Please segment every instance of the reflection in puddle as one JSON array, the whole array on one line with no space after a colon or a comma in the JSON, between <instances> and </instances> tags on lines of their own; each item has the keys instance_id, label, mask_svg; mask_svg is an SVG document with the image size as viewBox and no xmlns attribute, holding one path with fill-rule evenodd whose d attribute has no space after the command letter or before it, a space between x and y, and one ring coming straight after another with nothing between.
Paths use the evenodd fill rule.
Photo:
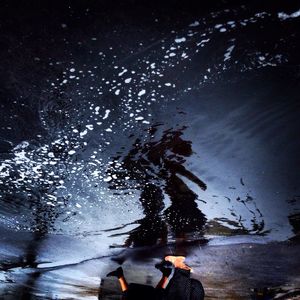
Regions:
<instances>
[{"instance_id":1,"label":"reflection in puddle","mask_svg":"<svg viewBox=\"0 0 300 300\"><path fill-rule=\"evenodd\" d=\"M101 5L92 4L47 6L38 13L27 5L22 13L13 6L3 5L0 15L8 8L7 21L3 19L0 35L4 51L0 51L1 67L9 75L1 77L0 176L0 297L30 299L95 299L106 270L116 263L129 265L128 271L136 269L131 264L139 265L140 270L131 278L151 281L146 269L154 279L153 262L168 252L188 254L196 276L202 276L210 298L248 298L251 288L258 287L257 293L265 293L264 286L271 286L279 298L298 293L300 267L297 260L299 244L299 196L289 197L298 194L298 129L299 37L295 26L299 16L299 8L281 7L227 5L225 0L217 7L197 11L182 2L185 9L149 3L149 10L130 1L122 6L126 10L103 9ZM119 297L116 288L102 282L102 291L109 291L108 298ZM270 236L277 241L287 240L293 234L297 236L285 243L267 243ZM41 26L42 15L47 21Z\"/></svg>"},{"instance_id":2,"label":"reflection in puddle","mask_svg":"<svg viewBox=\"0 0 300 300\"><path fill-rule=\"evenodd\" d=\"M158 243L166 245L168 235L182 239L187 235L198 235L202 232L206 219L204 215L198 207L196 201L198 197L179 176L196 183L202 190L206 190L206 184L184 166L187 157L189 157L193 154L191 141L184 140L182 137L185 127L176 130L172 129L163 131L161 138L157 139L156 135L158 125L150 128L148 131L149 140L143 143L142 139L136 139L129 152L125 155L114 159L114 163L107 171L108 175L112 174L110 184L110 188L115 190L126 189L137 189L141 191L139 200L146 217L135 222L140 225L126 234L130 234L126 242L125 246L151 246ZM171 205L164 210L164 194L170 198Z\"/></svg>"}]
</instances>

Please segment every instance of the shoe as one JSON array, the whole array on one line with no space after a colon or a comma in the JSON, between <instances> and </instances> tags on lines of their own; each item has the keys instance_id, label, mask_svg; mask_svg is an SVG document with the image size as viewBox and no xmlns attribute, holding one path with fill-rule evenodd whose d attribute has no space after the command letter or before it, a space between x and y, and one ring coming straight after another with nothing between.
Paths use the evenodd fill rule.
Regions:
<instances>
[{"instance_id":1,"label":"shoe","mask_svg":"<svg viewBox=\"0 0 300 300\"><path fill-rule=\"evenodd\" d=\"M192 268L191 268L187 265L184 263L185 257L183 256L166 256L165 259L166 261L170 262L175 266L173 267L185 270L192 271Z\"/></svg>"},{"instance_id":2,"label":"shoe","mask_svg":"<svg viewBox=\"0 0 300 300\"><path fill-rule=\"evenodd\" d=\"M172 263L168 261L163 260L162 262L156 264L155 267L156 268L162 272L162 273L165 277L169 277L172 272Z\"/></svg>"},{"instance_id":3,"label":"shoe","mask_svg":"<svg viewBox=\"0 0 300 300\"><path fill-rule=\"evenodd\" d=\"M123 270L122 267L118 267L117 269L111 272L106 275L108 277L117 277L118 279L124 276Z\"/></svg>"}]
</instances>

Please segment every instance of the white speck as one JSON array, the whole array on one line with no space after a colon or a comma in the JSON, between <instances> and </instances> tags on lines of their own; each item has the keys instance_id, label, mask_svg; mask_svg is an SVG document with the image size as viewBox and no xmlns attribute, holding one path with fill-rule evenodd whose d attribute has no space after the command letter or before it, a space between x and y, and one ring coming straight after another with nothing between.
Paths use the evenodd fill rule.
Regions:
<instances>
[{"instance_id":1,"label":"white speck","mask_svg":"<svg viewBox=\"0 0 300 300\"><path fill-rule=\"evenodd\" d=\"M151 63L150 66L153 70L155 67L155 63Z\"/></svg>"},{"instance_id":2,"label":"white speck","mask_svg":"<svg viewBox=\"0 0 300 300\"><path fill-rule=\"evenodd\" d=\"M177 43L181 43L186 41L186 38L184 37L180 38L175 39L176 44Z\"/></svg>"},{"instance_id":3,"label":"white speck","mask_svg":"<svg viewBox=\"0 0 300 300\"><path fill-rule=\"evenodd\" d=\"M75 133L76 133L80 132L76 129L73 129L74 134Z\"/></svg>"},{"instance_id":4,"label":"white speck","mask_svg":"<svg viewBox=\"0 0 300 300\"><path fill-rule=\"evenodd\" d=\"M125 69L123 71L118 74L118 76L121 76L129 70Z\"/></svg>"},{"instance_id":5,"label":"white speck","mask_svg":"<svg viewBox=\"0 0 300 300\"><path fill-rule=\"evenodd\" d=\"M48 157L54 158L55 157L53 152L48 152Z\"/></svg>"},{"instance_id":6,"label":"white speck","mask_svg":"<svg viewBox=\"0 0 300 300\"><path fill-rule=\"evenodd\" d=\"M184 51L181 56L181 57L185 58L188 57L186 53Z\"/></svg>"},{"instance_id":7,"label":"white speck","mask_svg":"<svg viewBox=\"0 0 300 300\"><path fill-rule=\"evenodd\" d=\"M118 89L115 91L115 95L119 95L120 93L120 89Z\"/></svg>"},{"instance_id":8,"label":"white speck","mask_svg":"<svg viewBox=\"0 0 300 300\"><path fill-rule=\"evenodd\" d=\"M205 43L209 42L211 40L209 39L203 39L205 40L201 40L198 44L197 42L197 46L199 46L203 47Z\"/></svg>"},{"instance_id":9,"label":"white speck","mask_svg":"<svg viewBox=\"0 0 300 300\"><path fill-rule=\"evenodd\" d=\"M93 130L93 125L91 124L85 126L90 130Z\"/></svg>"},{"instance_id":10,"label":"white speck","mask_svg":"<svg viewBox=\"0 0 300 300\"><path fill-rule=\"evenodd\" d=\"M112 178L113 177L109 176L103 179L105 182L108 182L112 180Z\"/></svg>"},{"instance_id":11,"label":"white speck","mask_svg":"<svg viewBox=\"0 0 300 300\"><path fill-rule=\"evenodd\" d=\"M95 177L98 177L100 174L101 173L97 170L94 171L90 174Z\"/></svg>"},{"instance_id":12,"label":"white speck","mask_svg":"<svg viewBox=\"0 0 300 300\"><path fill-rule=\"evenodd\" d=\"M28 147L29 145L30 144L26 141L23 141L15 147L14 146L13 150L24 149Z\"/></svg>"},{"instance_id":13,"label":"white speck","mask_svg":"<svg viewBox=\"0 0 300 300\"><path fill-rule=\"evenodd\" d=\"M78 203L77 202L75 206L78 208L81 208L82 206Z\"/></svg>"},{"instance_id":14,"label":"white speck","mask_svg":"<svg viewBox=\"0 0 300 300\"><path fill-rule=\"evenodd\" d=\"M224 25L220 24L216 24L215 27L217 29L222 27Z\"/></svg>"},{"instance_id":15,"label":"white speck","mask_svg":"<svg viewBox=\"0 0 300 300\"><path fill-rule=\"evenodd\" d=\"M146 90L144 89L142 90L138 93L138 96L141 96L145 94L146 92Z\"/></svg>"},{"instance_id":16,"label":"white speck","mask_svg":"<svg viewBox=\"0 0 300 300\"><path fill-rule=\"evenodd\" d=\"M110 128L105 129L106 132L112 132L112 129Z\"/></svg>"},{"instance_id":17,"label":"white speck","mask_svg":"<svg viewBox=\"0 0 300 300\"><path fill-rule=\"evenodd\" d=\"M100 108L101 107L97 106L95 108L96 113L99 113Z\"/></svg>"},{"instance_id":18,"label":"white speck","mask_svg":"<svg viewBox=\"0 0 300 300\"><path fill-rule=\"evenodd\" d=\"M108 108L106 111L105 109L105 114L103 118L103 119L107 119L110 113L110 111Z\"/></svg>"},{"instance_id":19,"label":"white speck","mask_svg":"<svg viewBox=\"0 0 300 300\"><path fill-rule=\"evenodd\" d=\"M85 131L80 132L80 136L82 137L86 135L87 134L87 130L83 130Z\"/></svg>"},{"instance_id":20,"label":"white speck","mask_svg":"<svg viewBox=\"0 0 300 300\"><path fill-rule=\"evenodd\" d=\"M172 57L176 55L174 52L173 52L169 54L169 57Z\"/></svg>"},{"instance_id":21,"label":"white speck","mask_svg":"<svg viewBox=\"0 0 300 300\"><path fill-rule=\"evenodd\" d=\"M222 29L221 27L219 31L222 32L226 32L227 31L226 28L223 27Z\"/></svg>"},{"instance_id":22,"label":"white speck","mask_svg":"<svg viewBox=\"0 0 300 300\"><path fill-rule=\"evenodd\" d=\"M71 150L67 153L70 155L72 155L76 153L76 151L75 150Z\"/></svg>"},{"instance_id":23,"label":"white speck","mask_svg":"<svg viewBox=\"0 0 300 300\"><path fill-rule=\"evenodd\" d=\"M265 57L263 56L259 56L259 60L262 61L266 60L265 59Z\"/></svg>"},{"instance_id":24,"label":"white speck","mask_svg":"<svg viewBox=\"0 0 300 300\"><path fill-rule=\"evenodd\" d=\"M232 52L235 46L236 45L233 45L229 47L224 55L224 62L230 59L231 55Z\"/></svg>"},{"instance_id":25,"label":"white speck","mask_svg":"<svg viewBox=\"0 0 300 300\"><path fill-rule=\"evenodd\" d=\"M75 68L72 68L68 71L72 72L75 72Z\"/></svg>"},{"instance_id":26,"label":"white speck","mask_svg":"<svg viewBox=\"0 0 300 300\"><path fill-rule=\"evenodd\" d=\"M140 121L144 119L144 117L140 116L138 117L136 117L135 120Z\"/></svg>"},{"instance_id":27,"label":"white speck","mask_svg":"<svg viewBox=\"0 0 300 300\"><path fill-rule=\"evenodd\" d=\"M194 22L189 25L191 27L195 27L200 25L201 24L197 21Z\"/></svg>"},{"instance_id":28,"label":"white speck","mask_svg":"<svg viewBox=\"0 0 300 300\"><path fill-rule=\"evenodd\" d=\"M61 26L62 28L66 28L68 26L64 23L62 23Z\"/></svg>"},{"instance_id":29,"label":"white speck","mask_svg":"<svg viewBox=\"0 0 300 300\"><path fill-rule=\"evenodd\" d=\"M67 79L65 79L61 82L64 84L68 83L67 82Z\"/></svg>"},{"instance_id":30,"label":"white speck","mask_svg":"<svg viewBox=\"0 0 300 300\"><path fill-rule=\"evenodd\" d=\"M127 78L126 80L125 78L125 83L130 83L132 79L133 78Z\"/></svg>"},{"instance_id":31,"label":"white speck","mask_svg":"<svg viewBox=\"0 0 300 300\"><path fill-rule=\"evenodd\" d=\"M171 83L165 83L165 86L171 86Z\"/></svg>"}]
</instances>

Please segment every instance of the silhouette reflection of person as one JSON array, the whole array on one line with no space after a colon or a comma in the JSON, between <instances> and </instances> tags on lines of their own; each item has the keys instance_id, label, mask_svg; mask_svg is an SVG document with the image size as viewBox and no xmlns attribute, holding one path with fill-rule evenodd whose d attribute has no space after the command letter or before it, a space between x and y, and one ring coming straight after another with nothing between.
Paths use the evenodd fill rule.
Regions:
<instances>
[{"instance_id":1,"label":"silhouette reflection of person","mask_svg":"<svg viewBox=\"0 0 300 300\"><path fill-rule=\"evenodd\" d=\"M136 222L141 225L129 232L129 236L125 243L125 246L131 246L135 247L144 246L151 246L160 243L165 244L167 239L167 227L160 214L161 211L164 207L163 194L160 188L153 184L147 183L144 187L142 191L139 199L142 205L145 216L144 218Z\"/></svg>"},{"instance_id":2,"label":"silhouette reflection of person","mask_svg":"<svg viewBox=\"0 0 300 300\"><path fill-rule=\"evenodd\" d=\"M128 154L121 161L122 168L116 168L113 164L108 171L115 174L115 178L110 183L110 189L124 189L131 188L129 182L134 182L134 188L141 190L140 202L143 208L145 216L142 220L136 221L140 226L129 232L129 237L127 240L126 245L140 246L157 244L158 241L165 242L167 234L166 229L168 224L176 238L184 237L187 233L200 232L206 221L205 215L199 210L196 202L197 196L188 186L183 179L188 180L198 185L202 190L206 190L206 184L184 166L187 157L189 157L193 154L191 142L181 139L186 126L176 130L170 129L163 132L162 137L158 140L153 139L158 129L154 126L148 130L150 137L150 141L143 143L137 138ZM161 215L164 208L163 199L163 192L169 196L171 204Z\"/></svg>"}]
</instances>

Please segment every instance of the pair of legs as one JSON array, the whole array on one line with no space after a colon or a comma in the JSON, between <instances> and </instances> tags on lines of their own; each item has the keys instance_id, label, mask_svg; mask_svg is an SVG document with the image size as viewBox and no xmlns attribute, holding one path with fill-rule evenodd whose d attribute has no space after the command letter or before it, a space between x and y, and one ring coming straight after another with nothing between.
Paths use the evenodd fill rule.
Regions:
<instances>
[{"instance_id":1,"label":"pair of legs","mask_svg":"<svg viewBox=\"0 0 300 300\"><path fill-rule=\"evenodd\" d=\"M126 280L124 275L123 271L124 270L120 267L113 271L107 274L108 277L114 276L118 278L121 288L122 292L123 292L127 291L129 286ZM170 276L172 270L163 266L163 263L159 263L161 264L157 264L156 267L158 269L162 272L162 276L156 287L157 288L165 288L166 285L168 281L168 277ZM168 261L174 265L175 266L173 263L174 259L171 262L171 256L167 256L165 259L166 262L169 262ZM183 261L180 256L178 260ZM179 261L177 261L177 266Z\"/></svg>"},{"instance_id":2,"label":"pair of legs","mask_svg":"<svg viewBox=\"0 0 300 300\"><path fill-rule=\"evenodd\" d=\"M168 279L173 269L169 268L172 264L175 268L175 273L168 287L168 291L171 290L174 292L177 288L174 288L180 280L180 277L184 274L189 278L191 268L184 263L185 257L181 256L167 256L164 261L156 265L156 268L162 272L162 276L158 283L156 287L157 290L161 289L165 289L168 282ZM120 267L113 271L107 274L108 277L113 276L118 278L123 294L129 290L129 285L126 280L123 271L124 270ZM185 273L179 273L176 270L180 270ZM174 286L172 289L170 287Z\"/></svg>"}]
</instances>

